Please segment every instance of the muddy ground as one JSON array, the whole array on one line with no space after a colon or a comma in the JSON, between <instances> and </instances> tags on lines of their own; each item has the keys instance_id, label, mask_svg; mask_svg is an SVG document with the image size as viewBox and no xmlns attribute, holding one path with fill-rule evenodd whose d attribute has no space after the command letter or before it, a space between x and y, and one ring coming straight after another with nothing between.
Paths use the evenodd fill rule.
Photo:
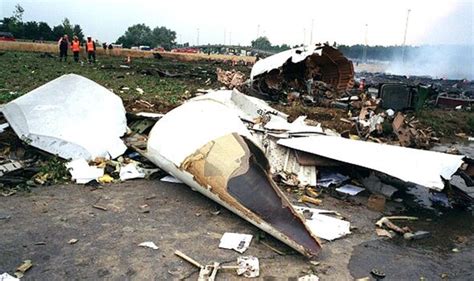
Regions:
<instances>
[{"instance_id":1,"label":"muddy ground","mask_svg":"<svg viewBox=\"0 0 474 281\"><path fill-rule=\"evenodd\" d=\"M472 244L472 226L460 234L451 228L450 237L444 238L442 229L434 238L434 243L444 245L441 249L429 242L414 241L409 243L400 239L385 240L376 236L374 222L383 214L366 209L367 196L357 196L347 201L325 196L321 208L335 210L351 222L352 234L332 242L325 242L321 254L317 259L320 265L313 265L305 258L278 241L266 235L261 241L286 254L278 254L256 239L263 234L260 230L196 192L182 184L165 183L158 180L136 180L117 184L106 185L100 188L72 184L37 188L30 193L20 193L13 196L0 198L0 272L13 273L23 260L30 259L34 265L26 274L23 280L142 280L197 279L197 269L172 254L176 250L180 250L204 264L216 261L227 264L233 264L240 253L217 248L223 232L235 232L253 234L254 238L249 249L244 254L259 257L261 269L260 278L264 280L293 280L312 271L323 280L349 280L369 276L373 267L382 270L387 274L386 280L418 280L421 276L436 281L444 277L450 280L473 280L472 264L474 255ZM220 271L217 277L221 280L238 278L234 271ZM154 250L137 246L143 241L153 241L160 249ZM425 230L433 224L431 218L420 220ZM386 208L388 214L394 212L398 207L393 205ZM94 208L93 204L105 207L106 211ZM79 239L76 244L68 244L70 239ZM149 214L140 206L149 205ZM472 223L472 217L466 217L465 223ZM459 253L451 252L452 247L459 248ZM459 227L455 223L445 227Z\"/></svg>"}]
</instances>

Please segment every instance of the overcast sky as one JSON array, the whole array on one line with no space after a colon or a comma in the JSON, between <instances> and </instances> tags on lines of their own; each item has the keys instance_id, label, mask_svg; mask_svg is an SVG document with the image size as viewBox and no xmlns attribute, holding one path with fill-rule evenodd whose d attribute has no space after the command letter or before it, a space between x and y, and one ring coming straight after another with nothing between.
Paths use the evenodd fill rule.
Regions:
<instances>
[{"instance_id":1,"label":"overcast sky","mask_svg":"<svg viewBox=\"0 0 474 281\"><path fill-rule=\"evenodd\" d=\"M403 41L407 10L411 9L408 26L407 44L415 45L426 44L465 44L474 45L474 27L473 22L474 0L359 0L355 1L327 0L274 1L241 0L236 1L186 0L149 1L141 0L81 0L77 1L59 0L0 0L0 18L11 16L14 7L18 2L25 10L23 21L45 21L51 26L58 25L65 16L73 23L80 24L86 36L90 35L101 41L112 42L125 32L128 26L138 23L144 23L152 28L156 26L165 26L177 32L179 43L183 42L196 43L199 29L199 44L225 43L248 45L258 34L267 36L273 44L301 44L305 39L308 44L311 37L311 23L314 19L312 42L335 41L340 44L353 44L364 43L365 26L367 23L367 40L370 45L400 45Z\"/></svg>"}]
</instances>

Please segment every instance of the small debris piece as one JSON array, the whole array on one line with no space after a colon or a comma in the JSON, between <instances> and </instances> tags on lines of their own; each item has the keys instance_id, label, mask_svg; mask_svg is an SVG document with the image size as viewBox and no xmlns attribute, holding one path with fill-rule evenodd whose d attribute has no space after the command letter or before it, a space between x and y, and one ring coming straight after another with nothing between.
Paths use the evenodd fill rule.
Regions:
<instances>
[{"instance_id":1,"label":"small debris piece","mask_svg":"<svg viewBox=\"0 0 474 281\"><path fill-rule=\"evenodd\" d=\"M459 253L461 251L457 248L453 248L452 251L452 252L456 253Z\"/></svg>"},{"instance_id":2,"label":"small debris piece","mask_svg":"<svg viewBox=\"0 0 474 281\"><path fill-rule=\"evenodd\" d=\"M239 71L234 70L228 71L222 70L221 68L217 68L216 71L217 76L217 80L223 84L230 89L232 89L236 87L240 87L245 81L245 74Z\"/></svg>"},{"instance_id":3,"label":"small debris piece","mask_svg":"<svg viewBox=\"0 0 474 281\"><path fill-rule=\"evenodd\" d=\"M173 253L178 256L195 266L199 268L203 268L204 266L200 264L200 263L188 256L182 252L178 250L177 250Z\"/></svg>"},{"instance_id":4,"label":"small debris piece","mask_svg":"<svg viewBox=\"0 0 474 281\"><path fill-rule=\"evenodd\" d=\"M110 175L107 174L104 174L104 175L98 178L98 181L101 183L112 183L114 181L114 177L113 179Z\"/></svg>"},{"instance_id":5,"label":"small debris piece","mask_svg":"<svg viewBox=\"0 0 474 281\"><path fill-rule=\"evenodd\" d=\"M156 250L160 248L155 244L156 243L149 241L145 241L147 242L143 242L138 245L138 246L143 247L145 247L150 248Z\"/></svg>"},{"instance_id":6,"label":"small debris piece","mask_svg":"<svg viewBox=\"0 0 474 281\"><path fill-rule=\"evenodd\" d=\"M382 279L386 277L384 276L386 276L384 272L378 269L375 269L375 268L371 270L371 274L377 279Z\"/></svg>"},{"instance_id":7,"label":"small debris piece","mask_svg":"<svg viewBox=\"0 0 474 281\"><path fill-rule=\"evenodd\" d=\"M23 277L25 272L29 270L33 265L31 260L24 260L22 264L16 269L15 275L18 279L19 278Z\"/></svg>"},{"instance_id":8,"label":"small debris piece","mask_svg":"<svg viewBox=\"0 0 474 281\"><path fill-rule=\"evenodd\" d=\"M315 205L319 205L323 202L322 201L321 199L317 199L310 197L306 195L303 195L299 200L300 202L305 203L310 203Z\"/></svg>"},{"instance_id":9,"label":"small debris piece","mask_svg":"<svg viewBox=\"0 0 474 281\"><path fill-rule=\"evenodd\" d=\"M319 277L313 274L309 274L298 278L298 281L319 281Z\"/></svg>"},{"instance_id":10,"label":"small debris piece","mask_svg":"<svg viewBox=\"0 0 474 281\"><path fill-rule=\"evenodd\" d=\"M98 179L104 175L104 169L93 166L89 166L89 165L85 159L76 159L66 164L67 169L68 168L72 178L74 180L79 184L85 184L91 181Z\"/></svg>"},{"instance_id":11,"label":"small debris piece","mask_svg":"<svg viewBox=\"0 0 474 281\"><path fill-rule=\"evenodd\" d=\"M404 233L403 237L407 240L417 240L426 238L430 236L431 235L430 232L426 231L417 231L413 233L407 232L409 233Z\"/></svg>"},{"instance_id":12,"label":"small debris piece","mask_svg":"<svg viewBox=\"0 0 474 281\"><path fill-rule=\"evenodd\" d=\"M390 217L383 217L375 223L378 227L382 228L383 225L393 230L402 234L403 234L410 231L407 231L407 228L401 228L391 222L390 220L415 220L419 219L417 217L401 216L392 216Z\"/></svg>"},{"instance_id":13,"label":"small debris piece","mask_svg":"<svg viewBox=\"0 0 474 281\"><path fill-rule=\"evenodd\" d=\"M99 205L95 204L97 205L94 205L91 207L105 211L107 211L107 208L103 206Z\"/></svg>"},{"instance_id":14,"label":"small debris piece","mask_svg":"<svg viewBox=\"0 0 474 281\"><path fill-rule=\"evenodd\" d=\"M172 176L168 175L169 176L166 176L160 179L160 181L174 183L183 183L182 181Z\"/></svg>"},{"instance_id":15,"label":"small debris piece","mask_svg":"<svg viewBox=\"0 0 474 281\"><path fill-rule=\"evenodd\" d=\"M17 278L12 276L6 272L0 275L0 281L19 281L21 280Z\"/></svg>"},{"instance_id":16,"label":"small debris piece","mask_svg":"<svg viewBox=\"0 0 474 281\"><path fill-rule=\"evenodd\" d=\"M369 197L367 204L367 207L372 210L380 212L383 212L385 208L385 202L386 200L384 196L376 194L371 194Z\"/></svg>"},{"instance_id":17,"label":"small debris piece","mask_svg":"<svg viewBox=\"0 0 474 281\"><path fill-rule=\"evenodd\" d=\"M260 241L260 243L272 250L278 254L284 256L285 254L285 253L273 247L267 243L263 241Z\"/></svg>"},{"instance_id":18,"label":"small debris piece","mask_svg":"<svg viewBox=\"0 0 474 281\"><path fill-rule=\"evenodd\" d=\"M38 241L40 242L35 242L34 245L46 245L46 242L42 241ZM0 280L1 281L1 278Z\"/></svg>"},{"instance_id":19,"label":"small debris piece","mask_svg":"<svg viewBox=\"0 0 474 281\"><path fill-rule=\"evenodd\" d=\"M361 192L365 190L365 188L349 184L347 184L335 189L337 190L336 191L353 196L354 196Z\"/></svg>"},{"instance_id":20,"label":"small debris piece","mask_svg":"<svg viewBox=\"0 0 474 281\"><path fill-rule=\"evenodd\" d=\"M145 178L146 175L143 170L139 167L137 162L133 162L121 167L120 172L120 179L123 181L130 179L139 178Z\"/></svg>"},{"instance_id":21,"label":"small debris piece","mask_svg":"<svg viewBox=\"0 0 474 281\"><path fill-rule=\"evenodd\" d=\"M78 242L78 239L71 239L67 242L70 244L74 244Z\"/></svg>"},{"instance_id":22,"label":"small debris piece","mask_svg":"<svg viewBox=\"0 0 474 281\"><path fill-rule=\"evenodd\" d=\"M376 228L376 232L379 237L385 237L392 238L392 234L388 231L384 229L380 228Z\"/></svg>"},{"instance_id":23,"label":"small debris piece","mask_svg":"<svg viewBox=\"0 0 474 281\"><path fill-rule=\"evenodd\" d=\"M304 207L294 206L295 210L306 218L306 222L305 222L307 226L313 234L320 238L330 241L340 238L351 233L350 230L350 222L346 221L326 215L321 213L329 213L330 211ZM309 212L309 217L305 216Z\"/></svg>"},{"instance_id":24,"label":"small debris piece","mask_svg":"<svg viewBox=\"0 0 474 281\"><path fill-rule=\"evenodd\" d=\"M259 262L258 258L251 256L243 256L237 258L237 265L238 263L239 267L237 270L237 274L249 278L258 277L259 275Z\"/></svg>"},{"instance_id":25,"label":"small debris piece","mask_svg":"<svg viewBox=\"0 0 474 281\"><path fill-rule=\"evenodd\" d=\"M232 233L226 232L222 237L220 241L219 248L230 249L232 249L240 253L242 253L246 251L249 246L253 236L249 234Z\"/></svg>"}]
</instances>

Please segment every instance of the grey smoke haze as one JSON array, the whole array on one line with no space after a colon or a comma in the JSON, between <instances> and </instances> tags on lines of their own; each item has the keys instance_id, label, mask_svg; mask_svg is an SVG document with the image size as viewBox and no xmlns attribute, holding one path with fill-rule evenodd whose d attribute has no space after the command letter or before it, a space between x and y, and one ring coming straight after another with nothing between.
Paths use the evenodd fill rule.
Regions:
<instances>
[{"instance_id":1,"label":"grey smoke haze","mask_svg":"<svg viewBox=\"0 0 474 281\"><path fill-rule=\"evenodd\" d=\"M442 17L432 25L425 33L420 36L420 41L423 42L429 38L431 42L444 45L438 45L422 46L416 49L409 49L406 54L404 63L402 62L400 54L394 55L394 60L387 72L396 74L413 75L429 75L433 77L444 78L461 79L466 78L470 80L474 80L474 35L473 14L474 6L472 1L465 1L458 4L453 11ZM427 9L428 14L430 9Z\"/></svg>"},{"instance_id":2,"label":"grey smoke haze","mask_svg":"<svg viewBox=\"0 0 474 281\"><path fill-rule=\"evenodd\" d=\"M422 46L415 49L408 49L403 63L401 56L397 54L387 70L388 73L407 75L428 75L437 78L464 79L474 80L474 51L472 45L437 45L433 46Z\"/></svg>"}]
</instances>

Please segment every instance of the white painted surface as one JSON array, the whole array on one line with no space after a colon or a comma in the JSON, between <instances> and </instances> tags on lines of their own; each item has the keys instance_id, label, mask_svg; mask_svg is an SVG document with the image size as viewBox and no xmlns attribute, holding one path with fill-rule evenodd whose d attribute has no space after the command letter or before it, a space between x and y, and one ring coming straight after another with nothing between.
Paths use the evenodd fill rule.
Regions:
<instances>
[{"instance_id":1,"label":"white painted surface","mask_svg":"<svg viewBox=\"0 0 474 281\"><path fill-rule=\"evenodd\" d=\"M38 148L66 159L74 159L83 158L89 160L97 157L114 158L119 156L127 149L120 137L126 133L126 123L125 110L120 98L102 86L84 77L73 74L68 74L60 77L6 104L3 110L3 114L15 132L21 139Z\"/></svg>"},{"instance_id":2,"label":"white painted surface","mask_svg":"<svg viewBox=\"0 0 474 281\"><path fill-rule=\"evenodd\" d=\"M303 151L325 157L378 171L400 179L404 181L418 184L439 191L443 189L444 185L441 177L447 180L451 179L451 177L462 164L464 156L455 155L389 145L353 140L339 137L325 136L312 136L308 137L285 139L279 139L278 144L291 148Z\"/></svg>"}]
</instances>

